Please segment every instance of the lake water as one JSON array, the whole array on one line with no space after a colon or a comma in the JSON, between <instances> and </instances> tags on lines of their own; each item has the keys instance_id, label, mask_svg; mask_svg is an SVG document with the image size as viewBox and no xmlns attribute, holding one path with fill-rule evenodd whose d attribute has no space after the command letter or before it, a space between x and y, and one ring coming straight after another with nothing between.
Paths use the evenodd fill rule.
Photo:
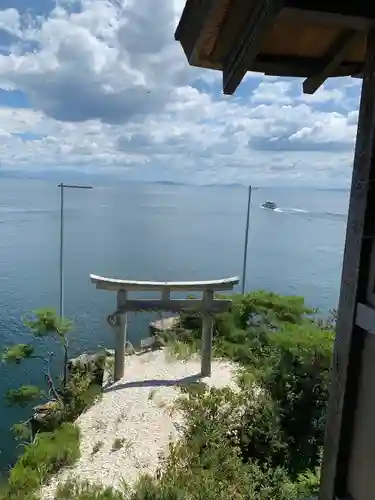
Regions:
<instances>
[{"instance_id":1,"label":"lake water","mask_svg":"<svg viewBox=\"0 0 375 500\"><path fill-rule=\"evenodd\" d=\"M76 321L72 339L72 355L84 349L95 350L99 344L113 347L113 334L104 319L115 310L115 294L96 290L89 280L89 273L140 280L183 280L212 279L241 275L242 268L247 199L247 189L238 187L199 187L128 183L112 187L95 186L93 191L65 190L65 314ZM335 191L261 188L253 190L252 200L246 290L261 289L305 296L308 304L326 311L337 304L348 206L348 191ZM58 307L59 217L59 191L53 182L0 179L0 346L28 340L28 332L22 325L22 315L36 308L47 306ZM0 423L1 440L0 469L5 470L15 457L16 449L8 430L11 424L25 416L25 412L7 407L0 397L0 411L3 416ZM12 368L4 365L0 367L0 393L23 382L34 383L40 381L40 368L30 362ZM150 316L140 314L130 318L128 333L130 340L136 342L147 335L147 326ZM274 200L281 209L275 211L263 210L259 205L266 199Z\"/></svg>"}]
</instances>

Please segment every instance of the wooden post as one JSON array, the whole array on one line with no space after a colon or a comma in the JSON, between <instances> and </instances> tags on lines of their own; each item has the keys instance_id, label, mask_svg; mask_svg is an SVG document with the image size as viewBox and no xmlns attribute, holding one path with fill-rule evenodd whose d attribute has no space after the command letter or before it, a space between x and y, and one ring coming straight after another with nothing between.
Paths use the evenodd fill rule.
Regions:
<instances>
[{"instance_id":1,"label":"wooden post","mask_svg":"<svg viewBox=\"0 0 375 500\"><path fill-rule=\"evenodd\" d=\"M118 315L116 325L115 357L114 380L117 381L121 379L124 375L125 353L125 346L127 326L127 314L123 313ZM119 310L126 300L127 292L123 290L119 290L117 294L117 307Z\"/></svg>"},{"instance_id":2,"label":"wooden post","mask_svg":"<svg viewBox=\"0 0 375 500\"><path fill-rule=\"evenodd\" d=\"M206 377L211 376L212 348L213 326L213 322L214 320L212 315L205 312L203 312L202 317L202 338L201 361L201 373L202 377ZM203 295L203 310L210 306L213 300L213 295L214 295L212 290L206 290Z\"/></svg>"},{"instance_id":3,"label":"wooden post","mask_svg":"<svg viewBox=\"0 0 375 500\"><path fill-rule=\"evenodd\" d=\"M319 500L329 500L346 497L350 456L352 448L355 414L357 408L358 384L363 346L366 332L354 323L358 303L366 304L368 282L370 271L370 257L373 238L373 225L375 210L374 198L375 162L375 29L368 36L366 61L364 73L355 152L343 266L331 379L329 403L327 407L326 432Z\"/></svg>"}]
</instances>

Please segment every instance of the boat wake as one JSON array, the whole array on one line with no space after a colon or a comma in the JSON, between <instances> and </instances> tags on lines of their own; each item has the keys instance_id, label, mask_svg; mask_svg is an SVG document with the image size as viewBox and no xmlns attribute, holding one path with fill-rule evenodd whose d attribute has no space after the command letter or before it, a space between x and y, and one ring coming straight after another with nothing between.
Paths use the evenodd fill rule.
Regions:
<instances>
[{"instance_id":1,"label":"boat wake","mask_svg":"<svg viewBox=\"0 0 375 500\"><path fill-rule=\"evenodd\" d=\"M280 213L288 215L302 216L307 219L326 219L347 220L347 214L331 212L326 211L322 212L309 211L304 209L299 208L287 207L279 207L269 211Z\"/></svg>"},{"instance_id":2,"label":"boat wake","mask_svg":"<svg viewBox=\"0 0 375 500\"><path fill-rule=\"evenodd\" d=\"M282 213L294 213L309 214L310 212L306 210L297 208L290 208L284 207L286 208L281 207L274 210L274 211Z\"/></svg>"}]
</instances>

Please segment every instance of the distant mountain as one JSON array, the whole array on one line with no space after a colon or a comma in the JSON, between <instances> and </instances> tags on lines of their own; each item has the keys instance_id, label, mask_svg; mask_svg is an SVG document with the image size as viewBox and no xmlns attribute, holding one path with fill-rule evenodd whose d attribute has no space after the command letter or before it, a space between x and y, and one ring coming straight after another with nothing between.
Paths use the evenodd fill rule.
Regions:
<instances>
[{"instance_id":1,"label":"distant mountain","mask_svg":"<svg viewBox=\"0 0 375 500\"><path fill-rule=\"evenodd\" d=\"M164 181L155 181L150 183L154 184L178 186L182 186L191 185L191 184L179 182L163 180ZM149 183L149 181L139 181L141 182L145 182Z\"/></svg>"},{"instance_id":2,"label":"distant mountain","mask_svg":"<svg viewBox=\"0 0 375 500\"><path fill-rule=\"evenodd\" d=\"M205 184L201 186L208 187L223 187L240 188L245 188L249 187L241 183L212 183L210 184Z\"/></svg>"},{"instance_id":3,"label":"distant mountain","mask_svg":"<svg viewBox=\"0 0 375 500\"><path fill-rule=\"evenodd\" d=\"M208 183L206 184L200 184L197 186L202 187L223 187L242 188L247 187L246 185L239 183ZM156 184L174 186L196 186L197 184L192 183L188 183L163 180L164 181L155 181L152 183Z\"/></svg>"}]
</instances>

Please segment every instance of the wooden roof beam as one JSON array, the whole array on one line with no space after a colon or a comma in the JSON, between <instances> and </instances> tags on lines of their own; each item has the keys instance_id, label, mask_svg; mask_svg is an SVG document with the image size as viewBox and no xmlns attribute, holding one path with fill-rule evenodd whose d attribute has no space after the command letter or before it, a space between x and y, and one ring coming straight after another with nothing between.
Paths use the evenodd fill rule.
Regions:
<instances>
[{"instance_id":1,"label":"wooden roof beam","mask_svg":"<svg viewBox=\"0 0 375 500\"><path fill-rule=\"evenodd\" d=\"M178 25L175 31L175 39L181 42L187 58L190 64L195 65L199 60L199 49L205 34L205 28L211 17L215 15L215 11L220 3L215 0L201 0L197 2L194 0L187 0Z\"/></svg>"},{"instance_id":2,"label":"wooden roof beam","mask_svg":"<svg viewBox=\"0 0 375 500\"><path fill-rule=\"evenodd\" d=\"M327 0L286 0L285 6L287 7L300 9L304 11L317 11L324 15L329 14L337 14L341 16L362 18L364 20L368 20L375 19L375 6L373 2L366 0L347 1Z\"/></svg>"},{"instance_id":3,"label":"wooden roof beam","mask_svg":"<svg viewBox=\"0 0 375 500\"><path fill-rule=\"evenodd\" d=\"M243 0L231 0L229 8L224 19L223 25L220 28L219 35L212 51L209 56L211 62L221 64L223 60L225 60L231 49L235 44L238 38L238 33L244 30L248 19L252 10L252 2L243 2Z\"/></svg>"},{"instance_id":4,"label":"wooden roof beam","mask_svg":"<svg viewBox=\"0 0 375 500\"><path fill-rule=\"evenodd\" d=\"M302 8L292 7L287 6L281 11L278 21L295 23L304 22L313 23L317 25L341 27L344 29L355 29L353 30L368 32L374 24L373 19L354 16L345 15L338 13L325 12L314 10L306 10ZM291 2L287 0L286 5L289 5Z\"/></svg>"},{"instance_id":5,"label":"wooden roof beam","mask_svg":"<svg viewBox=\"0 0 375 500\"><path fill-rule=\"evenodd\" d=\"M335 75L335 72L340 65L344 60L350 46L356 42L362 34L361 33L351 29L346 29L332 43L326 55L322 60L322 65L319 71L315 74L307 78L303 83L303 91L307 94L314 94L316 91L330 76Z\"/></svg>"},{"instance_id":6,"label":"wooden roof beam","mask_svg":"<svg viewBox=\"0 0 375 500\"><path fill-rule=\"evenodd\" d=\"M259 52L264 35L272 24L284 5L284 0L254 0L251 14L242 34L239 38L229 56L227 61L224 65L223 74L223 88L224 94L232 95L240 84L248 69L254 62Z\"/></svg>"}]
</instances>

